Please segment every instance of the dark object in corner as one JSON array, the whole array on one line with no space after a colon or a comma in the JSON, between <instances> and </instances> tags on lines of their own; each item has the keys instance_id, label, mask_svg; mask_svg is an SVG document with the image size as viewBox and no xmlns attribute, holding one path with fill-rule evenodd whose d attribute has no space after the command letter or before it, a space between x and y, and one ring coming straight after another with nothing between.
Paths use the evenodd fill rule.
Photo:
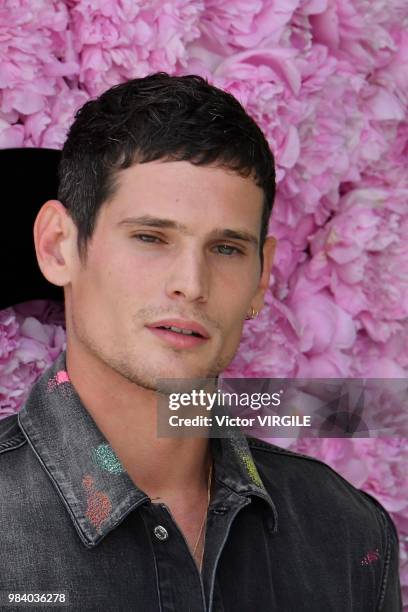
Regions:
<instances>
[{"instance_id":1,"label":"dark object in corner","mask_svg":"<svg viewBox=\"0 0 408 612\"><path fill-rule=\"evenodd\" d=\"M45 279L37 263L33 235L33 227L36 216L42 205L49 199L56 199L58 186L58 166L61 154L59 150L34 148L15 148L13 149L0 149L0 158L2 193L0 247L1 275L0 310L20 303L38 299L64 300L63 288L52 284Z\"/></svg>"}]
</instances>

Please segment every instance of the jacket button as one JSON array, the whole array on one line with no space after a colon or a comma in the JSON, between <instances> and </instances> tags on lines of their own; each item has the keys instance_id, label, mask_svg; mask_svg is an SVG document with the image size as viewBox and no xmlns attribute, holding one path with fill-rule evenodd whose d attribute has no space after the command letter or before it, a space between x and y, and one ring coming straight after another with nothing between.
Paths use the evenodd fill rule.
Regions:
<instances>
[{"instance_id":1,"label":"jacket button","mask_svg":"<svg viewBox=\"0 0 408 612\"><path fill-rule=\"evenodd\" d=\"M169 536L168 533L168 531L161 525L157 525L154 529L153 531L156 538L162 541L167 540Z\"/></svg>"}]
</instances>

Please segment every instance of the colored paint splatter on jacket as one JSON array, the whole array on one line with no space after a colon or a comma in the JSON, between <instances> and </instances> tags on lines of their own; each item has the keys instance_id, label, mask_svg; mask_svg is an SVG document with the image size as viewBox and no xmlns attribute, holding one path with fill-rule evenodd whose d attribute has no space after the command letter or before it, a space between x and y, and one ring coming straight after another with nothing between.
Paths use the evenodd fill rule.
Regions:
<instances>
[{"instance_id":1,"label":"colored paint splatter on jacket","mask_svg":"<svg viewBox=\"0 0 408 612\"><path fill-rule=\"evenodd\" d=\"M99 445L91 451L92 460L99 468L112 474L119 474L125 471L123 467L115 453L109 444L105 443Z\"/></svg>"},{"instance_id":2,"label":"colored paint splatter on jacket","mask_svg":"<svg viewBox=\"0 0 408 612\"><path fill-rule=\"evenodd\" d=\"M248 448L240 438L230 437L230 441L236 454L239 458L253 482L259 487L264 488L264 486L257 469L252 456Z\"/></svg>"},{"instance_id":3,"label":"colored paint splatter on jacket","mask_svg":"<svg viewBox=\"0 0 408 612\"><path fill-rule=\"evenodd\" d=\"M87 505L86 516L95 528L98 530L104 521L109 517L112 510L112 504L110 498L105 492L96 490L93 479L89 474L84 476L82 483L86 491L87 499Z\"/></svg>"},{"instance_id":4,"label":"colored paint splatter on jacket","mask_svg":"<svg viewBox=\"0 0 408 612\"><path fill-rule=\"evenodd\" d=\"M67 370L60 370L52 377L48 380L47 389L49 391L53 391L57 389L62 390L63 392L67 391L70 392L71 388L70 379Z\"/></svg>"},{"instance_id":5,"label":"colored paint splatter on jacket","mask_svg":"<svg viewBox=\"0 0 408 612\"><path fill-rule=\"evenodd\" d=\"M260 487L264 488L263 482L262 482L252 457L249 453L241 455L241 460L242 460L252 480Z\"/></svg>"},{"instance_id":6,"label":"colored paint splatter on jacket","mask_svg":"<svg viewBox=\"0 0 408 612\"><path fill-rule=\"evenodd\" d=\"M378 548L377 549L369 551L366 554L363 558L360 563L362 565L368 565L376 561L380 558L380 556Z\"/></svg>"}]
</instances>

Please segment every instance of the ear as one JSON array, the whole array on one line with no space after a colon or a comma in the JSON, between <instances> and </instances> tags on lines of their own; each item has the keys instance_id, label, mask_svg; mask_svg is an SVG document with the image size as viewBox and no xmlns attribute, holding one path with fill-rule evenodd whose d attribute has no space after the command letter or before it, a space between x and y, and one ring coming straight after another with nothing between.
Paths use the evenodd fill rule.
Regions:
<instances>
[{"instance_id":1,"label":"ear","mask_svg":"<svg viewBox=\"0 0 408 612\"><path fill-rule=\"evenodd\" d=\"M250 304L259 312L261 311L264 305L264 299L265 293L269 286L270 277L276 246L276 240L272 235L266 238L263 248L263 257L264 261L262 273L254 296Z\"/></svg>"},{"instance_id":2,"label":"ear","mask_svg":"<svg viewBox=\"0 0 408 612\"><path fill-rule=\"evenodd\" d=\"M63 204L57 200L48 200L41 208L36 217L33 228L35 248L38 264L43 274L48 281L57 286L65 286L70 282L71 278L73 259L75 255L76 235L76 227L72 220L69 216Z\"/></svg>"}]
</instances>

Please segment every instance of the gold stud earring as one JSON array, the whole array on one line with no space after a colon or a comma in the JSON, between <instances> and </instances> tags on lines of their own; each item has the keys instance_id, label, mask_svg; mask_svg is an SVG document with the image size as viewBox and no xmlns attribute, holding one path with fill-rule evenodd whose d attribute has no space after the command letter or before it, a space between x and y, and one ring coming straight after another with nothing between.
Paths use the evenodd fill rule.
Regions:
<instances>
[{"instance_id":1,"label":"gold stud earring","mask_svg":"<svg viewBox=\"0 0 408 612\"><path fill-rule=\"evenodd\" d=\"M251 307L251 312L250 314L246 316L246 320L250 320L254 319L258 316L259 312L257 310L256 311L252 305Z\"/></svg>"}]
</instances>

